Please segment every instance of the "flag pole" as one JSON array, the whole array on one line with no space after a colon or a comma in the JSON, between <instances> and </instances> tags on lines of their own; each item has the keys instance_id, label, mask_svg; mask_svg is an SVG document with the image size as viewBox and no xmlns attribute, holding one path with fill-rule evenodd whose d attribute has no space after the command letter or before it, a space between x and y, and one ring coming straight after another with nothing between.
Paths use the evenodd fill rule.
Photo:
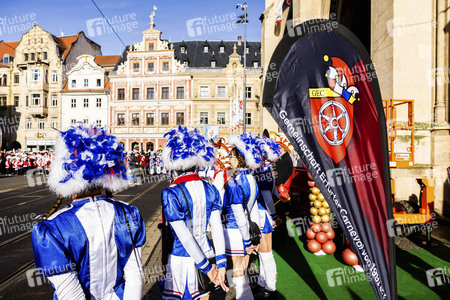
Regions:
<instances>
[{"instance_id":1,"label":"flag pole","mask_svg":"<svg viewBox=\"0 0 450 300\"><path fill-rule=\"evenodd\" d=\"M237 4L236 8L241 7L242 10L244 10L244 14L238 17L241 19L236 22L239 23L243 23L244 25L244 44L243 55L244 59L243 74L243 133L247 132L246 131L246 52L247 46L246 48L247 40L246 42L247 22L247 3L245 2L242 4Z\"/></svg>"}]
</instances>

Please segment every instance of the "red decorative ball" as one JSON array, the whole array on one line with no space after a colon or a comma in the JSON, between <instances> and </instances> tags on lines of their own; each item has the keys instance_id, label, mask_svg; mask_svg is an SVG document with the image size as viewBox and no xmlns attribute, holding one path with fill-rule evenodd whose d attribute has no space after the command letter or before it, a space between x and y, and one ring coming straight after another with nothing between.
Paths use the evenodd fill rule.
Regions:
<instances>
[{"instance_id":1,"label":"red decorative ball","mask_svg":"<svg viewBox=\"0 0 450 300\"><path fill-rule=\"evenodd\" d=\"M310 240L307 245L308 250L313 253L315 253L321 250L321 244L315 240Z\"/></svg>"},{"instance_id":2,"label":"red decorative ball","mask_svg":"<svg viewBox=\"0 0 450 300\"><path fill-rule=\"evenodd\" d=\"M328 223L323 223L322 225L322 229L324 232L328 232L328 231L332 230L331 224L327 222Z\"/></svg>"},{"instance_id":3,"label":"red decorative ball","mask_svg":"<svg viewBox=\"0 0 450 300\"><path fill-rule=\"evenodd\" d=\"M315 223L311 226L312 232L313 230L316 234L317 233L321 231L321 225L317 223Z\"/></svg>"},{"instance_id":4,"label":"red decorative ball","mask_svg":"<svg viewBox=\"0 0 450 300\"><path fill-rule=\"evenodd\" d=\"M334 239L335 235L335 233L333 229L330 229L332 230L326 232L326 233L328 240L330 240Z\"/></svg>"},{"instance_id":5,"label":"red decorative ball","mask_svg":"<svg viewBox=\"0 0 450 300\"><path fill-rule=\"evenodd\" d=\"M313 181L307 181L308 186L311 187L315 187L316 185L317 184Z\"/></svg>"},{"instance_id":6,"label":"red decorative ball","mask_svg":"<svg viewBox=\"0 0 450 300\"><path fill-rule=\"evenodd\" d=\"M326 243L328 239L326 233L322 232L318 232L320 233L317 233L315 237L316 241L317 241L322 244Z\"/></svg>"},{"instance_id":7,"label":"red decorative ball","mask_svg":"<svg viewBox=\"0 0 450 300\"><path fill-rule=\"evenodd\" d=\"M327 254L333 254L336 250L336 246L333 241L328 241L322 245L322 250Z\"/></svg>"},{"instance_id":8,"label":"red decorative ball","mask_svg":"<svg viewBox=\"0 0 450 300\"><path fill-rule=\"evenodd\" d=\"M357 265L359 262L357 257L355 253L348 248L344 250L342 254L342 257L345 263L351 266Z\"/></svg>"},{"instance_id":9,"label":"red decorative ball","mask_svg":"<svg viewBox=\"0 0 450 300\"><path fill-rule=\"evenodd\" d=\"M310 228L306 231L306 234L307 238L311 240L315 238L316 233Z\"/></svg>"}]
</instances>

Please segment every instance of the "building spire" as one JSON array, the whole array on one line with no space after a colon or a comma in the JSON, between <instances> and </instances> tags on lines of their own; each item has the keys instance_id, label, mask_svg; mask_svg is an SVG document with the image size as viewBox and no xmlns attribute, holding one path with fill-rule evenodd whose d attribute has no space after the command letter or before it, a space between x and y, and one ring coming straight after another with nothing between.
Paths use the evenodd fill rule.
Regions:
<instances>
[{"instance_id":1,"label":"building spire","mask_svg":"<svg viewBox=\"0 0 450 300\"><path fill-rule=\"evenodd\" d=\"M150 28L153 29L155 25L154 21L155 13L156 9L157 11L157 7L155 6L153 6L153 10L149 17L150 17Z\"/></svg>"}]
</instances>

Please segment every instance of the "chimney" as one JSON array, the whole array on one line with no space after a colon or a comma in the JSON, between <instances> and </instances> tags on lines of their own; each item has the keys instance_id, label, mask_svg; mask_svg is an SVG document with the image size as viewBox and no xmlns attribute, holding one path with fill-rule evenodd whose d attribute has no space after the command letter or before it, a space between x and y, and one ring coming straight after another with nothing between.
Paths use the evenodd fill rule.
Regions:
<instances>
[{"instance_id":1,"label":"chimney","mask_svg":"<svg viewBox=\"0 0 450 300\"><path fill-rule=\"evenodd\" d=\"M238 36L238 46L241 46L242 44L242 36Z\"/></svg>"}]
</instances>

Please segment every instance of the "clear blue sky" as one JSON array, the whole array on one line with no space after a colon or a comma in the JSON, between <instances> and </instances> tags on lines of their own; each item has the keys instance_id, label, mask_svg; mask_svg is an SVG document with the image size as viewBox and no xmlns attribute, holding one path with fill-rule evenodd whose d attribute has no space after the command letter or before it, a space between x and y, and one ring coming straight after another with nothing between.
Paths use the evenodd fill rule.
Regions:
<instances>
[{"instance_id":1,"label":"clear blue sky","mask_svg":"<svg viewBox=\"0 0 450 300\"><path fill-rule=\"evenodd\" d=\"M236 16L243 13L241 9L236 9L236 4L244 2L231 0L150 0L94 0L113 26L118 29L117 32L126 45L141 41L142 37L141 32L149 28L149 16L153 9L153 5L157 6L155 21L156 28L162 31L162 38L172 41L191 40L237 40L238 35L243 36L244 29L242 24L235 24ZM25 32L32 22L36 22L44 29L55 35L60 36L62 31L65 36L75 34L80 31L84 31L86 35L101 46L103 54L121 54L124 46L107 25L99 24L99 20L102 16L91 0L48 0L42 1L28 0L2 2L2 9L0 15L0 40L9 41L20 40L21 36ZM249 23L247 27L247 41L261 41L261 25L259 18L264 9L264 0L247 0Z\"/></svg>"}]
</instances>

